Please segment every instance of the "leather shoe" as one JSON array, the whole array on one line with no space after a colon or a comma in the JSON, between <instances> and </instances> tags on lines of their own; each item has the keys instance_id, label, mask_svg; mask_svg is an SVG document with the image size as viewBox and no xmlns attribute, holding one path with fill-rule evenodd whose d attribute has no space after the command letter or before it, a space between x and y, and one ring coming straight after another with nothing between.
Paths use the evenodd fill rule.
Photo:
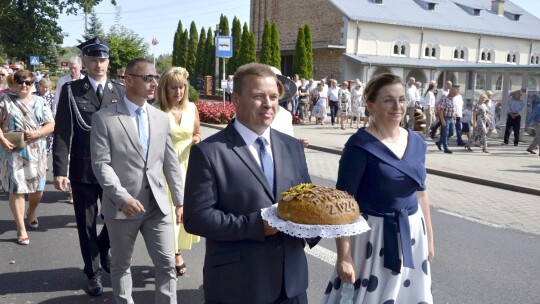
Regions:
<instances>
[{"instance_id":1,"label":"leather shoe","mask_svg":"<svg viewBox=\"0 0 540 304\"><path fill-rule=\"evenodd\" d=\"M443 153L451 154L454 152L448 149L447 149L443 151L445 152Z\"/></svg>"},{"instance_id":2,"label":"leather shoe","mask_svg":"<svg viewBox=\"0 0 540 304\"><path fill-rule=\"evenodd\" d=\"M533 150L529 149L526 150L526 151L532 154L536 154L535 153Z\"/></svg>"},{"instance_id":3,"label":"leather shoe","mask_svg":"<svg viewBox=\"0 0 540 304\"><path fill-rule=\"evenodd\" d=\"M442 151L441 144L442 143L436 142L435 143L436 147L437 145L438 150Z\"/></svg>"},{"instance_id":4,"label":"leather shoe","mask_svg":"<svg viewBox=\"0 0 540 304\"><path fill-rule=\"evenodd\" d=\"M106 253L101 253L100 256L100 261L102 269L106 272L110 274L111 260L111 256L108 250Z\"/></svg>"},{"instance_id":5,"label":"leather shoe","mask_svg":"<svg viewBox=\"0 0 540 304\"><path fill-rule=\"evenodd\" d=\"M98 272L94 277L88 280L88 286L87 284L88 294L89 294L93 296L98 296L102 295L103 291L103 288L101 280L101 273Z\"/></svg>"}]
</instances>

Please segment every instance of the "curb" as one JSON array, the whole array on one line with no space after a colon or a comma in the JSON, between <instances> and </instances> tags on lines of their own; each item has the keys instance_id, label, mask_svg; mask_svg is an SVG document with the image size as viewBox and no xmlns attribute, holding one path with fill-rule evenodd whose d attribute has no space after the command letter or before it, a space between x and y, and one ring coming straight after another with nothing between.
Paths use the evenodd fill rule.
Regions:
<instances>
[{"instance_id":1,"label":"curb","mask_svg":"<svg viewBox=\"0 0 540 304\"><path fill-rule=\"evenodd\" d=\"M427 173L448 178L459 180L475 184L501 189L533 195L540 196L540 189L538 189L500 182L496 181L479 178L471 176L458 174L445 171L430 167L426 167ZM341 150L314 145L310 145L306 148L309 149L339 155L343 154ZM201 126L221 130L225 128L223 126L206 123L201 122Z\"/></svg>"}]
</instances>

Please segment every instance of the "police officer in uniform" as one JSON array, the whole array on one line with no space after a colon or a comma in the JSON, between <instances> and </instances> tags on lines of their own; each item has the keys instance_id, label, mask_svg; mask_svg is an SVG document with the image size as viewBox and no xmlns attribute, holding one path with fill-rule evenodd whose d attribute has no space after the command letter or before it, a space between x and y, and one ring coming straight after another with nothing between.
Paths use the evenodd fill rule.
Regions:
<instances>
[{"instance_id":1,"label":"police officer in uniform","mask_svg":"<svg viewBox=\"0 0 540 304\"><path fill-rule=\"evenodd\" d=\"M91 169L90 140L90 135L92 115L100 109L121 100L125 94L125 85L107 78L107 73L109 62L109 48L98 36L79 45L83 55L83 63L87 69L88 77L66 83L62 88L57 109L53 148L53 162L54 184L56 189L65 191L69 181L72 190L77 227L81 252L84 263L84 272L88 278L88 294L95 296L101 295L103 290L101 280L102 269L109 273L110 259L110 247L107 229L105 224L99 235L96 228L98 211L98 201L102 195L102 190Z\"/></svg>"}]
</instances>

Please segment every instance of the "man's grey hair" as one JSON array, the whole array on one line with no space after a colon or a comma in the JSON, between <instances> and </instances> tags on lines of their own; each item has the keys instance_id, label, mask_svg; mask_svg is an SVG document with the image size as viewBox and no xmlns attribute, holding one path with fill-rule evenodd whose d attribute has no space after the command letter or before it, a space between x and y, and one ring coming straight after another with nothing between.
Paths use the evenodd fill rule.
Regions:
<instances>
[{"instance_id":1,"label":"man's grey hair","mask_svg":"<svg viewBox=\"0 0 540 304\"><path fill-rule=\"evenodd\" d=\"M70 66L74 64L79 64L77 65L82 66L82 62L80 57L78 56L73 56L68 59L68 63Z\"/></svg>"}]
</instances>

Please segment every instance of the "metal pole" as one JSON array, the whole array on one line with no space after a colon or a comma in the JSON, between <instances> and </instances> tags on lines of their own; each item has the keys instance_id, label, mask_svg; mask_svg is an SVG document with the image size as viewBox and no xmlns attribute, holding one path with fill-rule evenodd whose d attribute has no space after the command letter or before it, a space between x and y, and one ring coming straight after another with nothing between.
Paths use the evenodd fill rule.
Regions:
<instances>
[{"instance_id":1,"label":"metal pole","mask_svg":"<svg viewBox=\"0 0 540 304\"><path fill-rule=\"evenodd\" d=\"M213 86L213 94L216 95L218 90L219 82L219 57L216 56L215 61L215 65L213 81L214 85ZM216 25L215 35L214 40L215 38L215 46L217 49L217 42L218 44L217 35L218 37L220 31L219 26L219 24Z\"/></svg>"}]
</instances>

